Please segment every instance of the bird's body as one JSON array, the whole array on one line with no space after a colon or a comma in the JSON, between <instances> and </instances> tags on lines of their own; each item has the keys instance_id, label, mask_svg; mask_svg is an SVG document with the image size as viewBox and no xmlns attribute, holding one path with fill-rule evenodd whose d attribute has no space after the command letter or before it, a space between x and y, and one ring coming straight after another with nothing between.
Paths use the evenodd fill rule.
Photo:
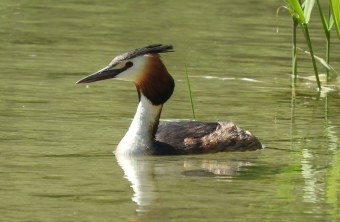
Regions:
<instances>
[{"instance_id":1,"label":"bird's body","mask_svg":"<svg viewBox=\"0 0 340 222\"><path fill-rule=\"evenodd\" d=\"M127 52L114 58L110 65L93 74L81 79L76 83L88 83L111 78L115 78L134 82L139 96L139 102L137 110L132 122L127 132L120 142L115 153L121 155L172 155L195 154L210 153L224 151L237 151L254 150L262 148L262 146L258 139L249 132L239 128L233 122L208 122L182 121L159 124L159 120L163 105L172 95L174 88L174 81L157 53L166 53L173 49L171 45L151 45L146 47Z\"/></svg>"}]
</instances>

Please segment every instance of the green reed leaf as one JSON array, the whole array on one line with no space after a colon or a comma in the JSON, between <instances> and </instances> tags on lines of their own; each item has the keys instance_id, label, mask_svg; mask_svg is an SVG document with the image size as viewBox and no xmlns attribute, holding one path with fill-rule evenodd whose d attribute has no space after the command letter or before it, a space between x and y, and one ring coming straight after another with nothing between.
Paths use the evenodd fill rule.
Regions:
<instances>
[{"instance_id":1,"label":"green reed leaf","mask_svg":"<svg viewBox=\"0 0 340 222\"><path fill-rule=\"evenodd\" d=\"M331 6L334 22L339 39L340 37L340 0L329 0Z\"/></svg>"},{"instance_id":2,"label":"green reed leaf","mask_svg":"<svg viewBox=\"0 0 340 222\"><path fill-rule=\"evenodd\" d=\"M305 22L307 23L309 22L312 10L315 4L315 0L305 0L303 4L304 5L303 14L304 12Z\"/></svg>"},{"instance_id":3,"label":"green reed leaf","mask_svg":"<svg viewBox=\"0 0 340 222\"><path fill-rule=\"evenodd\" d=\"M300 4L298 0L288 0L288 2L290 5L290 12L292 15L293 16L297 18L299 22L303 24L306 23L306 19L305 18L304 13Z\"/></svg>"},{"instance_id":4,"label":"green reed leaf","mask_svg":"<svg viewBox=\"0 0 340 222\"><path fill-rule=\"evenodd\" d=\"M189 77L187 69L187 65L185 65L186 76L187 82L188 92L191 105L192 113L193 117L193 121L194 119L196 122L196 117L194 107L192 96L191 86Z\"/></svg>"},{"instance_id":5,"label":"green reed leaf","mask_svg":"<svg viewBox=\"0 0 340 222\"><path fill-rule=\"evenodd\" d=\"M338 75L338 72L329 64L322 58L318 56L314 55L313 55L316 60L325 68L331 72L333 74ZM304 50L300 48L297 48L301 51L309 55L310 55L312 54L308 51Z\"/></svg>"},{"instance_id":6,"label":"green reed leaf","mask_svg":"<svg viewBox=\"0 0 340 222\"><path fill-rule=\"evenodd\" d=\"M327 35L329 32L329 25L321 7L320 2L321 1L317 0L317 3L318 7L321 20L324 30L325 34Z\"/></svg>"}]
</instances>

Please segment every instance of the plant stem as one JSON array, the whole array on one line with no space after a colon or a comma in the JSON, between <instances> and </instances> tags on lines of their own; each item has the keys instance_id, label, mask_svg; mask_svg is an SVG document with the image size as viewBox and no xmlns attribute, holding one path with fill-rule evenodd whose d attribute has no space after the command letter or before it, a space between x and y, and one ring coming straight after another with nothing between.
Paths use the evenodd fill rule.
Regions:
<instances>
[{"instance_id":1,"label":"plant stem","mask_svg":"<svg viewBox=\"0 0 340 222\"><path fill-rule=\"evenodd\" d=\"M297 27L299 23L297 19L294 16L293 19L293 30L292 43L293 41L292 50L292 75L294 83L296 82L297 76L297 48L296 44L297 44L296 38L297 34L296 33Z\"/></svg>"},{"instance_id":2,"label":"plant stem","mask_svg":"<svg viewBox=\"0 0 340 222\"><path fill-rule=\"evenodd\" d=\"M185 65L186 74L187 82L188 92L190 100L192 112L193 118L193 120L197 121L196 120L196 119L194 107L193 101L192 97L191 86L188 73L187 69L187 65Z\"/></svg>"},{"instance_id":3,"label":"plant stem","mask_svg":"<svg viewBox=\"0 0 340 222\"><path fill-rule=\"evenodd\" d=\"M331 63L329 63L330 61L330 32L328 32L328 34L326 38L326 63L329 64ZM327 84L330 79L329 70L329 69L326 69L327 77Z\"/></svg>"},{"instance_id":4,"label":"plant stem","mask_svg":"<svg viewBox=\"0 0 340 222\"><path fill-rule=\"evenodd\" d=\"M326 36L326 63L329 64L330 60L330 29L331 28L327 29ZM326 69L327 76L326 80L327 82L327 84L330 79L329 71L330 70ZM328 21L331 16L331 9L329 5L328 12Z\"/></svg>"},{"instance_id":5,"label":"plant stem","mask_svg":"<svg viewBox=\"0 0 340 222\"><path fill-rule=\"evenodd\" d=\"M305 36L310 53L314 70L315 74L315 76L317 84L319 91L321 91L321 86L316 63L314 56L314 54L310 37L308 27L306 23L303 23L302 26L303 32Z\"/></svg>"}]
</instances>

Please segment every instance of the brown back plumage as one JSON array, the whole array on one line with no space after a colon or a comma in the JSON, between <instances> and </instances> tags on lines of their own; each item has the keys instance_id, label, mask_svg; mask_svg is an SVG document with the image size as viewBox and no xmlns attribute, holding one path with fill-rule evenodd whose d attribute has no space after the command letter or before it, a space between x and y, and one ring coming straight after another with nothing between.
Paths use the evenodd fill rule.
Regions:
<instances>
[{"instance_id":1,"label":"brown back plumage","mask_svg":"<svg viewBox=\"0 0 340 222\"><path fill-rule=\"evenodd\" d=\"M233 122L210 122L183 121L179 122L172 122L160 124L155 138L156 140L156 146L155 155L164 155L197 154L211 153L227 151L244 151L260 149L262 148L262 146L258 139L249 132L239 128Z\"/></svg>"}]
</instances>

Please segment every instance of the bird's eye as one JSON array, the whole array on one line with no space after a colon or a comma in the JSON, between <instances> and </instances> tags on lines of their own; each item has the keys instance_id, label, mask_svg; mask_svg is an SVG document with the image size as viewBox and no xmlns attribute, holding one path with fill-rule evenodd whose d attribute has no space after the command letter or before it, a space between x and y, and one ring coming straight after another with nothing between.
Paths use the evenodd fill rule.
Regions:
<instances>
[{"instance_id":1,"label":"bird's eye","mask_svg":"<svg viewBox=\"0 0 340 222\"><path fill-rule=\"evenodd\" d=\"M133 66L133 63L130 61L129 61L124 65L129 68Z\"/></svg>"}]
</instances>

